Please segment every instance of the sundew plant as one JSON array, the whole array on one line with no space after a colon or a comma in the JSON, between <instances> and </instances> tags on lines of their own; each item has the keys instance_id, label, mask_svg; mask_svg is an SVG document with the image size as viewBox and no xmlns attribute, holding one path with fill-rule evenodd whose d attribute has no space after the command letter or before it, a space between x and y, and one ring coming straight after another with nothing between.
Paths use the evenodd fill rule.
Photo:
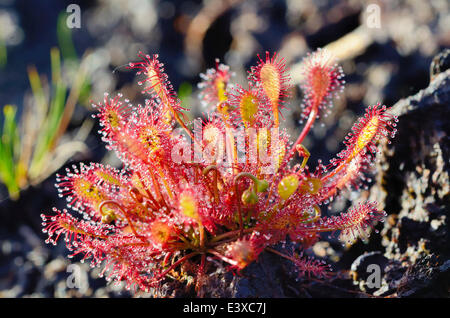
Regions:
<instances>
[{"instance_id":1,"label":"sundew plant","mask_svg":"<svg viewBox=\"0 0 450 318\"><path fill-rule=\"evenodd\" d=\"M100 266L107 280L126 281L127 288L149 290L171 280L188 281L193 277L198 287L205 275L221 262L230 270L238 272L254 262L265 249L293 262L299 274L325 277L330 269L326 263L302 255L302 251L272 247L288 238L304 250L318 241L322 232L336 233L344 243L351 243L359 238L366 239L374 224L385 217L385 212L377 210L377 202L359 202L347 212L328 217L321 214L324 206L348 188L359 189L375 158L378 140L393 138L397 119L386 112L386 107L379 104L367 108L364 116L356 122L344 142L345 147L327 166L318 161L311 170L307 165L310 154L302 143L315 121L328 111L334 96L342 91L344 83L342 70L327 51L320 49L304 59L303 106L304 128L295 141L279 126L283 117L281 112L287 105L291 88L289 75L283 59L268 53L250 70L246 87L231 83L232 75L228 67L217 62L216 67L201 75L200 96L208 111L204 119L187 122L185 112L157 56L139 54L141 61L128 64L142 78L143 94L150 94L144 105L133 106L120 95L110 97L106 94L103 102L95 105L103 139L109 149L115 151L125 166L120 170L95 163L83 164L57 176L57 188L61 196L66 198L70 209L82 214L54 209L52 215L42 215L44 232L48 233L47 242L55 243L62 237L73 256L81 254L83 259L89 259L92 266Z\"/></svg>"}]
</instances>

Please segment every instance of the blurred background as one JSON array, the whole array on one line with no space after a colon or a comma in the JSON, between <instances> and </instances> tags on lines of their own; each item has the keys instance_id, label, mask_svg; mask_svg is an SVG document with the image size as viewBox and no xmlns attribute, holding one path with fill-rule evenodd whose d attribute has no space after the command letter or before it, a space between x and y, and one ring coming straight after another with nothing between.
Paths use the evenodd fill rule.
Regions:
<instances>
[{"instance_id":1,"label":"blurred background","mask_svg":"<svg viewBox=\"0 0 450 318\"><path fill-rule=\"evenodd\" d=\"M64 246L53 247L44 245L39 215L55 206L63 209L65 200L57 198L54 174L75 163L93 161L120 165L115 155L106 151L97 133L99 126L91 117L93 110L91 104L102 101L104 92L112 94L119 92L136 104L144 102L134 72L125 68L129 62L136 61L138 52L158 53L168 75L184 105L192 109L191 118L202 115L203 110L197 98L197 84L200 80L199 74L214 66L217 57L236 73L235 82L245 84L247 71L265 51L278 52L287 62L295 89L288 110L284 111L285 127L295 136L299 133L302 93L298 86L302 78L300 64L306 54L320 47L327 47L337 56L346 76L346 88L329 115L316 125L305 143L312 155L311 162L321 159L325 162L341 149L343 139L366 106L380 102L390 106L400 99L411 95L428 86L431 60L435 54L450 46L450 3L445 0L387 0L383 1L279 0L206 0L202 1L114 0L79 1L53 0L28 1L0 0L0 132L1 136L0 168L0 297L128 296L121 289L109 286L85 265L83 273L86 283L84 289L69 289L66 284L68 259ZM349 263L338 255L335 260L342 269L348 267Z\"/></svg>"}]
</instances>

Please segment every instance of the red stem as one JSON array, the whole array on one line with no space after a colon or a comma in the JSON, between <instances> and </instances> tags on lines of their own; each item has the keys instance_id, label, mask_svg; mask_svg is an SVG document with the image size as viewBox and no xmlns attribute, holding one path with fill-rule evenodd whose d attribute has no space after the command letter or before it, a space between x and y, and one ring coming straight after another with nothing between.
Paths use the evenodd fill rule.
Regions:
<instances>
[{"instance_id":1,"label":"red stem","mask_svg":"<svg viewBox=\"0 0 450 318\"><path fill-rule=\"evenodd\" d=\"M225 256L214 250L208 250L207 252L214 255L223 261L224 261L234 266L238 265L237 264L237 261L230 259Z\"/></svg>"},{"instance_id":2,"label":"red stem","mask_svg":"<svg viewBox=\"0 0 450 318\"><path fill-rule=\"evenodd\" d=\"M311 111L307 122L301 133L295 143L294 143L285 159L285 161L289 161L289 160L293 155L297 145L302 143L304 139L309 132L312 126L316 119L318 111L318 107L313 107Z\"/></svg>"},{"instance_id":3,"label":"red stem","mask_svg":"<svg viewBox=\"0 0 450 318\"><path fill-rule=\"evenodd\" d=\"M241 238L243 235L244 228L243 227L243 221L241 207L241 201L240 203L241 198L241 194L239 191L238 183L239 179L245 177L249 178L253 181L255 188L257 179L252 175L250 173L242 172L235 176L234 180L235 192L237 200L237 207L238 211L239 223L240 232L239 237Z\"/></svg>"},{"instance_id":4,"label":"red stem","mask_svg":"<svg viewBox=\"0 0 450 318\"><path fill-rule=\"evenodd\" d=\"M297 145L302 143L304 139L309 132L312 126L316 119L318 111L318 107L313 106L311 111L307 122L299 136L296 141L291 148L288 153L284 158L282 163L279 168L278 171L282 170L288 163L294 154ZM273 189L275 183L275 179L278 174L279 173L275 173L273 176L272 181L271 180L272 185L270 188L268 196L268 200L266 205L266 209L267 208ZM319 105L319 103L315 104Z\"/></svg>"},{"instance_id":5,"label":"red stem","mask_svg":"<svg viewBox=\"0 0 450 318\"><path fill-rule=\"evenodd\" d=\"M239 221L239 237L242 237L243 233L243 221L241 207L240 200L240 194L238 190L238 183L236 182L237 180L235 182L235 191L237 199L237 205Z\"/></svg>"}]
</instances>

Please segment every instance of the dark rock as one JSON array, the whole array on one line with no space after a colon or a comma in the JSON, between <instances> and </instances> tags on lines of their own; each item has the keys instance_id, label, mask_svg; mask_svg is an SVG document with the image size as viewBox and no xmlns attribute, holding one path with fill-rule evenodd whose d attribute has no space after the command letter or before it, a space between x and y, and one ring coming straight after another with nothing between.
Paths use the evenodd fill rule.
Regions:
<instances>
[{"instance_id":1,"label":"dark rock","mask_svg":"<svg viewBox=\"0 0 450 318\"><path fill-rule=\"evenodd\" d=\"M447 49L435 56L432 61L430 68L430 76L431 80L433 80L435 76L445 71L450 68L450 49Z\"/></svg>"},{"instance_id":2,"label":"dark rock","mask_svg":"<svg viewBox=\"0 0 450 318\"><path fill-rule=\"evenodd\" d=\"M224 268L220 268L213 274L208 276L202 287L204 289L200 292L207 297L237 297L241 298L256 297L264 298L273 297L279 298L293 296L294 291L289 291L288 284L295 285L295 279L291 276L289 276L287 266L278 256L267 253L263 253L260 257L258 261L251 264L240 273L233 273L228 271Z\"/></svg>"},{"instance_id":3,"label":"dark rock","mask_svg":"<svg viewBox=\"0 0 450 318\"><path fill-rule=\"evenodd\" d=\"M398 133L392 144L383 143L383 150L377 164L378 175L375 183L370 190L370 198L380 202L381 206L389 215L382 231L382 243L385 249L385 255L389 260L383 280L390 282L389 286L379 293L396 290L399 297L448 296L448 290L441 286L442 280L435 278L447 275L448 268L441 264L448 264L450 254L448 225L450 208L450 187L449 183L450 165L450 70L444 70L446 64L442 62L440 68L434 65L434 77L431 81L429 87L408 98L401 100L391 108L391 112L399 117ZM444 55L449 56L447 51L435 60L442 60ZM404 273L399 281L398 275ZM439 266L444 266L441 271Z\"/></svg>"},{"instance_id":4,"label":"dark rock","mask_svg":"<svg viewBox=\"0 0 450 318\"><path fill-rule=\"evenodd\" d=\"M448 297L448 292L450 280L450 270L448 266L448 259L446 262L447 265L440 265L440 262L436 256L432 255L428 255L420 258L413 266L409 267L403 276L398 287L398 297Z\"/></svg>"},{"instance_id":5,"label":"dark rock","mask_svg":"<svg viewBox=\"0 0 450 318\"><path fill-rule=\"evenodd\" d=\"M319 279L300 276L295 272L294 265L289 261L283 259L278 256L268 252L264 252L260 256L257 262L251 264L239 273L233 273L228 271L224 268L220 268L208 276L205 281L200 292L201 295L207 297L233 297L246 298L250 297L267 298L289 298L293 297L310 298L341 298L370 297L366 293L357 291L350 278L346 272L336 273L327 278Z\"/></svg>"}]
</instances>

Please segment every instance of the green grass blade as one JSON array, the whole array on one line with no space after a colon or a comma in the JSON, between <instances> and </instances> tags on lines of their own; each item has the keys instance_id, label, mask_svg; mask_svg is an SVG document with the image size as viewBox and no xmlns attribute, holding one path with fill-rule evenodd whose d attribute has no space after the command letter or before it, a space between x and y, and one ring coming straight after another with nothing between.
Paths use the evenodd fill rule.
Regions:
<instances>
[{"instance_id":1,"label":"green grass blade","mask_svg":"<svg viewBox=\"0 0 450 318\"><path fill-rule=\"evenodd\" d=\"M68 28L66 23L67 19L67 12L61 12L58 17L57 28L57 34L58 42L63 60L66 61L74 62L76 68L80 68L80 62L73 42L71 29ZM91 91L91 85L87 77L83 79L83 83L80 90L78 99L80 103L86 106L91 104L90 103L89 99Z\"/></svg>"},{"instance_id":2,"label":"green grass blade","mask_svg":"<svg viewBox=\"0 0 450 318\"><path fill-rule=\"evenodd\" d=\"M45 94L40 77L35 67L31 66L32 67L28 67L28 75L33 95L33 98L35 101L38 113L38 118L35 118L39 121L37 124L41 123L43 118L47 112L48 108L48 105Z\"/></svg>"},{"instance_id":3,"label":"green grass blade","mask_svg":"<svg viewBox=\"0 0 450 318\"><path fill-rule=\"evenodd\" d=\"M15 173L16 171L16 159L19 155L18 152L20 148L19 134L16 122L16 116L17 108L11 105L6 105L3 109L4 117L3 130L1 138L0 155L1 162L0 165L0 171L3 181L7 187L11 197L15 198L18 196L19 186L17 182Z\"/></svg>"},{"instance_id":4,"label":"green grass blade","mask_svg":"<svg viewBox=\"0 0 450 318\"><path fill-rule=\"evenodd\" d=\"M73 60L77 61L78 58L74 44L73 45L71 30L67 26L66 21L68 16L66 12L61 12L58 17L57 26L57 33L58 43L64 60Z\"/></svg>"},{"instance_id":5,"label":"green grass blade","mask_svg":"<svg viewBox=\"0 0 450 318\"><path fill-rule=\"evenodd\" d=\"M64 109L66 94L66 88L61 77L61 64L60 53L57 48L52 48L51 53L52 88L52 97L50 103L50 107L47 115L45 118L43 128L38 135L38 139L30 167L30 177L36 177L42 168L42 166L46 161L46 159L51 150L52 145L59 127Z\"/></svg>"},{"instance_id":6,"label":"green grass blade","mask_svg":"<svg viewBox=\"0 0 450 318\"><path fill-rule=\"evenodd\" d=\"M7 62L7 48L3 40L0 39L0 68L4 68L6 66Z\"/></svg>"}]
</instances>

